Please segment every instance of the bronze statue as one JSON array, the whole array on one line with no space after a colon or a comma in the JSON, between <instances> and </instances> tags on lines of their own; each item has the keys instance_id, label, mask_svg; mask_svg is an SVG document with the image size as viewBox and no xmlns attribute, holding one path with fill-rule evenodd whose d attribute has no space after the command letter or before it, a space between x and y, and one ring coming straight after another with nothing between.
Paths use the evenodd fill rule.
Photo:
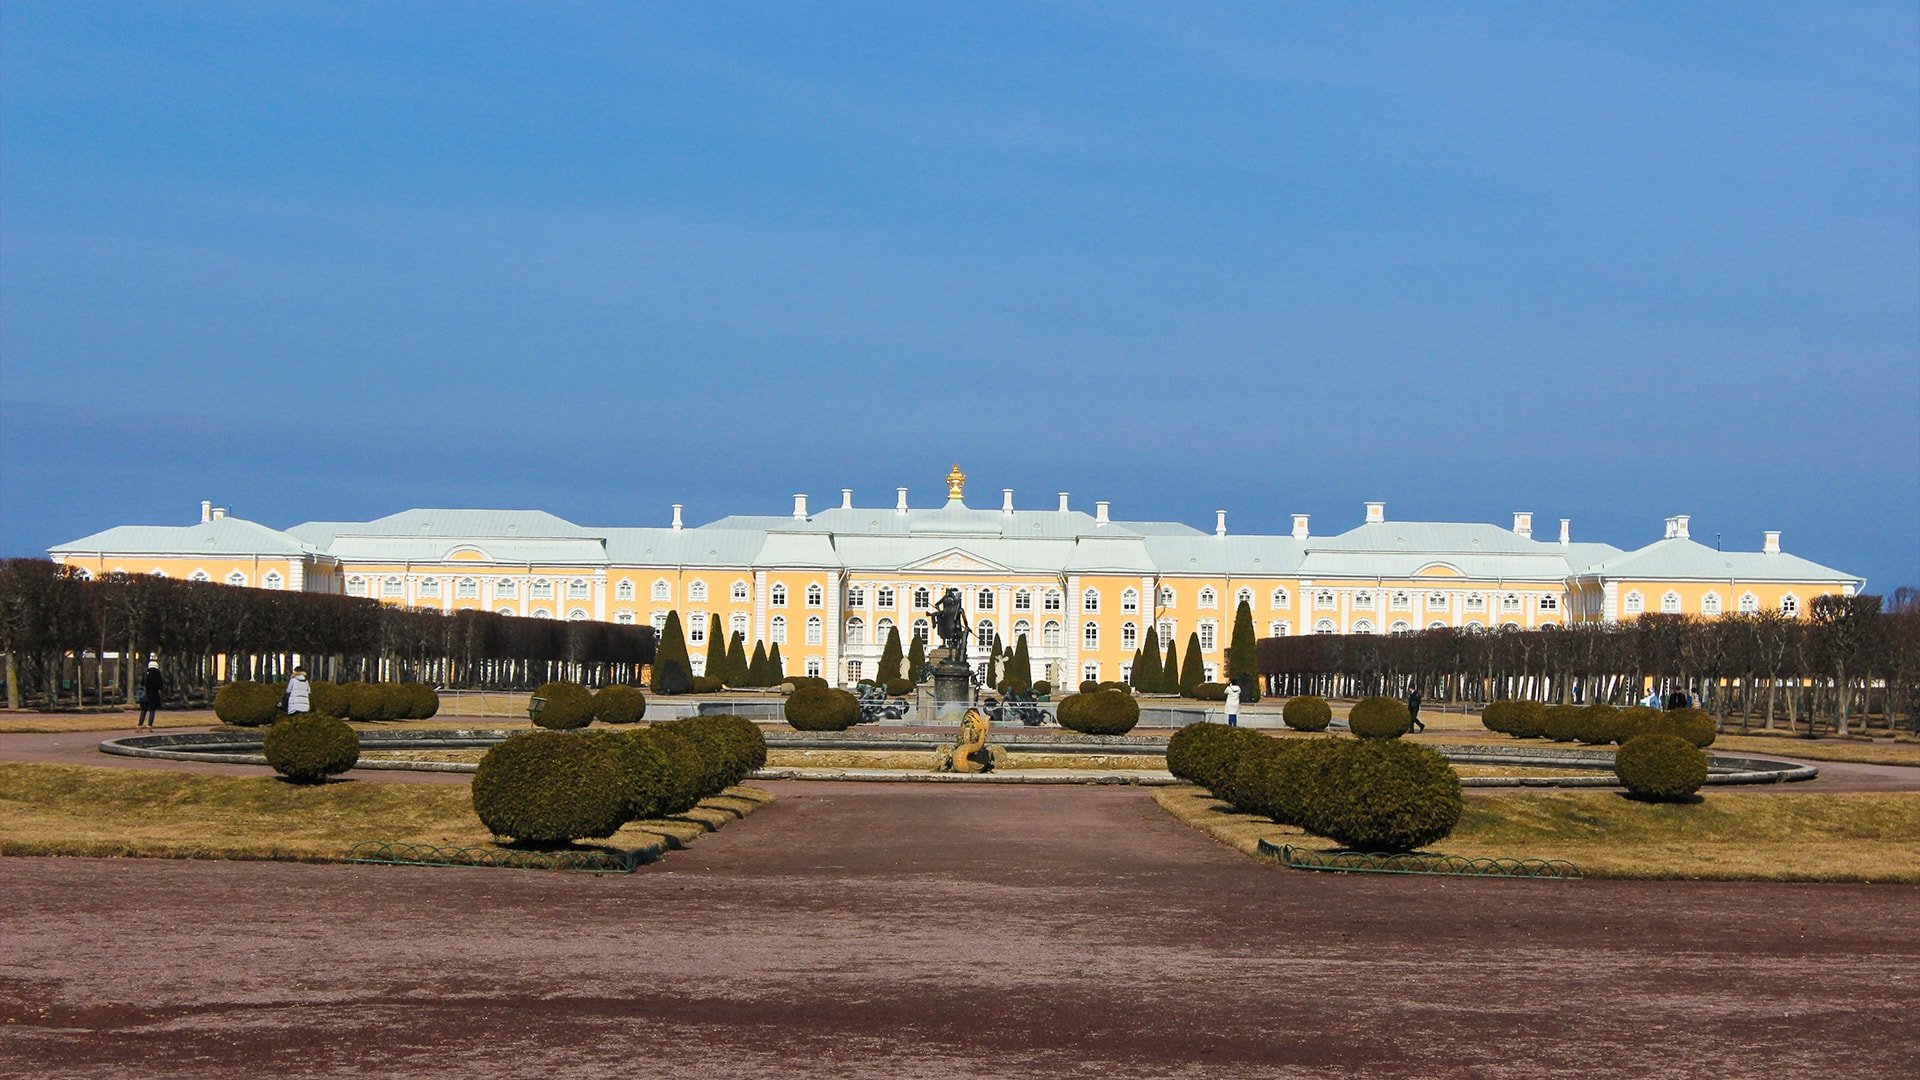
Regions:
<instances>
[{"instance_id":1,"label":"bronze statue","mask_svg":"<svg viewBox=\"0 0 1920 1080\"><path fill-rule=\"evenodd\" d=\"M949 587L934 607L933 620L935 630L949 654L949 663L965 665L967 661L967 641L971 630L964 609L964 601L958 588Z\"/></svg>"}]
</instances>

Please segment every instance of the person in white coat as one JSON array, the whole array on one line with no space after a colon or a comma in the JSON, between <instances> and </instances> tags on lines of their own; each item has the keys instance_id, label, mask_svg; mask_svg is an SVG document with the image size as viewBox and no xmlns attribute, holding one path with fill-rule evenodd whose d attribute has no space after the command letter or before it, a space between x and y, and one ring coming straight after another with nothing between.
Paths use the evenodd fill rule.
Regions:
<instances>
[{"instance_id":1,"label":"person in white coat","mask_svg":"<svg viewBox=\"0 0 1920 1080\"><path fill-rule=\"evenodd\" d=\"M310 685L305 668L296 666L288 683L285 698L285 713L290 716L310 712Z\"/></svg>"},{"instance_id":2,"label":"person in white coat","mask_svg":"<svg viewBox=\"0 0 1920 1080\"><path fill-rule=\"evenodd\" d=\"M1231 727L1237 727L1241 695L1240 687L1235 683L1230 683L1225 692L1225 717L1227 725Z\"/></svg>"}]
</instances>

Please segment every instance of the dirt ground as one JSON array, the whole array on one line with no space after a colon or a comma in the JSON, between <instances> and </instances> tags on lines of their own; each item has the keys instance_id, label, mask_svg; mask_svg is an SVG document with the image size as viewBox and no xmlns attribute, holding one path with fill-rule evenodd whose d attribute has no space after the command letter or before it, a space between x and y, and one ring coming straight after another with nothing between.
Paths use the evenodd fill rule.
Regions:
<instances>
[{"instance_id":1,"label":"dirt ground","mask_svg":"<svg viewBox=\"0 0 1920 1080\"><path fill-rule=\"evenodd\" d=\"M1139 790L783 783L773 806L640 874L599 878L536 872L142 860L0 859L0 1075L11 1077L284 1076L810 1077L1725 1076L1913 1076L1920 1056L1910 1017L1920 1004L1920 888L1619 882L1552 883L1322 876L1259 864L1174 821Z\"/></svg>"}]
</instances>

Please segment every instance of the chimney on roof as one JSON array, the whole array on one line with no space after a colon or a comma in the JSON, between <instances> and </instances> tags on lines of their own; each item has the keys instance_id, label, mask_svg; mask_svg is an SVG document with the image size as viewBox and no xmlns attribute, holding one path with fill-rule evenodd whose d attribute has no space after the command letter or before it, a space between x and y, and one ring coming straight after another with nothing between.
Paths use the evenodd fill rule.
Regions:
<instances>
[{"instance_id":1,"label":"chimney on roof","mask_svg":"<svg viewBox=\"0 0 1920 1080\"><path fill-rule=\"evenodd\" d=\"M1216 526L1215 531L1216 535L1223 536L1227 535L1226 517L1227 513L1224 509L1216 510Z\"/></svg>"},{"instance_id":2,"label":"chimney on roof","mask_svg":"<svg viewBox=\"0 0 1920 1080\"><path fill-rule=\"evenodd\" d=\"M679 531L683 529L683 518L682 514L683 508L683 504L672 504L672 530Z\"/></svg>"},{"instance_id":3,"label":"chimney on roof","mask_svg":"<svg viewBox=\"0 0 1920 1080\"><path fill-rule=\"evenodd\" d=\"M1109 501L1096 501L1096 512L1095 519L1097 525L1104 525L1109 523Z\"/></svg>"},{"instance_id":4,"label":"chimney on roof","mask_svg":"<svg viewBox=\"0 0 1920 1080\"><path fill-rule=\"evenodd\" d=\"M1513 532L1524 538L1531 538L1532 534L1531 520L1532 516L1531 512L1513 512Z\"/></svg>"},{"instance_id":5,"label":"chimney on roof","mask_svg":"<svg viewBox=\"0 0 1920 1080\"><path fill-rule=\"evenodd\" d=\"M1013 488L1002 489L1003 498L1002 511L1003 515L1010 516L1014 514L1014 509Z\"/></svg>"},{"instance_id":6,"label":"chimney on roof","mask_svg":"<svg viewBox=\"0 0 1920 1080\"><path fill-rule=\"evenodd\" d=\"M1058 511L1066 514L1069 510L1069 492L1058 492L1059 503L1058 504Z\"/></svg>"},{"instance_id":7,"label":"chimney on roof","mask_svg":"<svg viewBox=\"0 0 1920 1080\"><path fill-rule=\"evenodd\" d=\"M842 498L841 509L846 510L853 510L852 489L848 488L841 489Z\"/></svg>"},{"instance_id":8,"label":"chimney on roof","mask_svg":"<svg viewBox=\"0 0 1920 1080\"><path fill-rule=\"evenodd\" d=\"M202 500L200 506L200 521L204 523L212 520L212 503L208 500Z\"/></svg>"},{"instance_id":9,"label":"chimney on roof","mask_svg":"<svg viewBox=\"0 0 1920 1080\"><path fill-rule=\"evenodd\" d=\"M1366 523L1372 524L1384 522L1384 502L1371 501L1366 503Z\"/></svg>"},{"instance_id":10,"label":"chimney on roof","mask_svg":"<svg viewBox=\"0 0 1920 1080\"><path fill-rule=\"evenodd\" d=\"M1559 542L1563 546L1570 544L1570 519L1562 518L1560 522Z\"/></svg>"},{"instance_id":11,"label":"chimney on roof","mask_svg":"<svg viewBox=\"0 0 1920 1080\"><path fill-rule=\"evenodd\" d=\"M794 504L793 517L797 520L806 520L808 516L807 509L807 496L804 494L794 494Z\"/></svg>"},{"instance_id":12,"label":"chimney on roof","mask_svg":"<svg viewBox=\"0 0 1920 1080\"><path fill-rule=\"evenodd\" d=\"M1674 528L1674 537L1682 539L1689 539L1689 515L1678 515L1673 518Z\"/></svg>"},{"instance_id":13,"label":"chimney on roof","mask_svg":"<svg viewBox=\"0 0 1920 1080\"><path fill-rule=\"evenodd\" d=\"M226 507L213 507L211 513L212 520L220 520L225 518L228 512Z\"/></svg>"},{"instance_id":14,"label":"chimney on roof","mask_svg":"<svg viewBox=\"0 0 1920 1080\"><path fill-rule=\"evenodd\" d=\"M1309 539L1309 514L1293 514L1292 519L1292 538L1299 540Z\"/></svg>"},{"instance_id":15,"label":"chimney on roof","mask_svg":"<svg viewBox=\"0 0 1920 1080\"><path fill-rule=\"evenodd\" d=\"M908 512L907 492L907 488L903 486L897 488L897 504L896 509L897 513L904 514Z\"/></svg>"},{"instance_id":16,"label":"chimney on roof","mask_svg":"<svg viewBox=\"0 0 1920 1080\"><path fill-rule=\"evenodd\" d=\"M1763 533L1763 553L1771 555L1779 554L1781 550L1780 543L1781 531L1770 530Z\"/></svg>"}]
</instances>

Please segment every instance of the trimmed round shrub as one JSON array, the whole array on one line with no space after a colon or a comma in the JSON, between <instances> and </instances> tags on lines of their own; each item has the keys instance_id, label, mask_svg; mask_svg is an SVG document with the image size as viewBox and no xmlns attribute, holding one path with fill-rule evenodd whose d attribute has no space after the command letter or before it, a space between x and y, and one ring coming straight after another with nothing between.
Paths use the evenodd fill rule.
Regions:
<instances>
[{"instance_id":1,"label":"trimmed round shrub","mask_svg":"<svg viewBox=\"0 0 1920 1080\"><path fill-rule=\"evenodd\" d=\"M702 675L696 675L691 678L691 690L695 693L712 693L720 691L725 688L724 680L716 676Z\"/></svg>"},{"instance_id":2,"label":"trimmed round shrub","mask_svg":"<svg viewBox=\"0 0 1920 1080\"><path fill-rule=\"evenodd\" d=\"M1305 817L1309 802L1316 795L1318 781L1326 763L1356 745L1352 739L1332 739L1307 741L1266 739L1280 748L1272 751L1250 748L1236 761L1231 780L1232 789L1247 812L1263 814L1282 824L1299 824Z\"/></svg>"},{"instance_id":3,"label":"trimmed round shrub","mask_svg":"<svg viewBox=\"0 0 1920 1080\"><path fill-rule=\"evenodd\" d=\"M1052 690L1052 684L1045 680L1034 681L1031 688L1033 692L1043 697L1050 695Z\"/></svg>"},{"instance_id":4,"label":"trimmed round shrub","mask_svg":"<svg viewBox=\"0 0 1920 1080\"><path fill-rule=\"evenodd\" d=\"M379 693L381 720L396 720L409 718L415 709L416 700L410 684L389 682L376 684Z\"/></svg>"},{"instance_id":5,"label":"trimmed round shrub","mask_svg":"<svg viewBox=\"0 0 1920 1080\"><path fill-rule=\"evenodd\" d=\"M606 740L563 731L535 731L516 734L489 750L479 763L471 787L473 806L482 823L493 833L535 848L561 847L577 839L610 837L626 820L628 790L612 745Z\"/></svg>"},{"instance_id":6,"label":"trimmed round shrub","mask_svg":"<svg viewBox=\"0 0 1920 1080\"><path fill-rule=\"evenodd\" d=\"M1094 692L1071 695L1061 701L1057 713L1057 720L1063 728L1089 734L1108 735L1125 734L1138 724L1140 713L1139 704L1129 694L1103 688Z\"/></svg>"},{"instance_id":7,"label":"trimmed round shrub","mask_svg":"<svg viewBox=\"0 0 1920 1080\"><path fill-rule=\"evenodd\" d=\"M609 749L620 772L619 793L624 821L642 820L660 816L675 791L668 757L656 742L641 738L638 732L592 731L584 733L585 737L602 740Z\"/></svg>"},{"instance_id":8,"label":"trimmed round shrub","mask_svg":"<svg viewBox=\"0 0 1920 1080\"><path fill-rule=\"evenodd\" d=\"M215 695L214 708L217 717L224 723L235 726L252 727L272 723L279 714L279 706L285 687L281 684L238 681L219 688Z\"/></svg>"},{"instance_id":9,"label":"trimmed round shrub","mask_svg":"<svg viewBox=\"0 0 1920 1080\"><path fill-rule=\"evenodd\" d=\"M724 733L734 743L736 755L742 770L739 779L743 779L747 774L765 767L767 758L767 747L764 735L756 724L744 717L727 714L700 717L701 722L710 724Z\"/></svg>"},{"instance_id":10,"label":"trimmed round shrub","mask_svg":"<svg viewBox=\"0 0 1920 1080\"><path fill-rule=\"evenodd\" d=\"M1594 704L1578 710L1579 717L1569 730L1570 738L1586 745L1603 745L1617 741L1622 730L1623 721L1621 711L1615 707L1603 704Z\"/></svg>"},{"instance_id":11,"label":"trimmed round shrub","mask_svg":"<svg viewBox=\"0 0 1920 1080\"><path fill-rule=\"evenodd\" d=\"M1615 774L1634 796L1651 801L1678 801L1693 795L1704 783L1708 775L1708 755L1688 740L1672 734L1648 733L1633 736L1621 745L1615 756Z\"/></svg>"},{"instance_id":12,"label":"trimmed round shrub","mask_svg":"<svg viewBox=\"0 0 1920 1080\"><path fill-rule=\"evenodd\" d=\"M1195 700L1211 702L1224 702L1226 698L1227 683L1203 683L1193 689L1190 696Z\"/></svg>"},{"instance_id":13,"label":"trimmed round shrub","mask_svg":"<svg viewBox=\"0 0 1920 1080\"><path fill-rule=\"evenodd\" d=\"M1405 703L1397 698L1376 696L1362 699L1353 705L1349 715L1349 726L1353 734L1364 739L1396 739L1411 730L1411 716Z\"/></svg>"},{"instance_id":14,"label":"trimmed round shrub","mask_svg":"<svg viewBox=\"0 0 1920 1080\"><path fill-rule=\"evenodd\" d=\"M554 730L570 730L584 727L592 722L594 710L594 698L592 693L579 684L569 681L555 680L544 684L535 691L533 696L544 699L544 704L538 716L532 718L537 726Z\"/></svg>"},{"instance_id":15,"label":"trimmed round shrub","mask_svg":"<svg viewBox=\"0 0 1920 1080\"><path fill-rule=\"evenodd\" d=\"M665 755L669 767L667 795L659 813L670 815L682 813L694 807L705 795L699 785L705 766L698 747L682 733L660 724L636 734L637 738L647 740Z\"/></svg>"},{"instance_id":16,"label":"trimmed round shrub","mask_svg":"<svg viewBox=\"0 0 1920 1080\"><path fill-rule=\"evenodd\" d=\"M1691 708L1659 711L1648 709L1648 715L1636 726L1635 734L1669 734L1684 739L1696 747L1704 748L1713 744L1716 736L1715 724L1710 714L1703 710Z\"/></svg>"},{"instance_id":17,"label":"trimmed round shrub","mask_svg":"<svg viewBox=\"0 0 1920 1080\"><path fill-rule=\"evenodd\" d=\"M1447 837L1457 823L1463 808L1461 780L1443 756L1430 748L1393 739L1328 740L1306 746L1327 746L1299 765L1300 784L1293 824L1354 850L1388 852L1413 850Z\"/></svg>"},{"instance_id":18,"label":"trimmed round shrub","mask_svg":"<svg viewBox=\"0 0 1920 1080\"><path fill-rule=\"evenodd\" d=\"M890 696L899 697L911 696L914 691L914 685L911 680L903 678L888 680L884 687L885 693Z\"/></svg>"},{"instance_id":19,"label":"trimmed round shrub","mask_svg":"<svg viewBox=\"0 0 1920 1080\"><path fill-rule=\"evenodd\" d=\"M344 718L349 715L346 690L339 684L328 682L310 682L309 693L310 710L313 714Z\"/></svg>"},{"instance_id":20,"label":"trimmed round shrub","mask_svg":"<svg viewBox=\"0 0 1920 1080\"><path fill-rule=\"evenodd\" d=\"M627 724L639 722L644 716L647 704L644 694L637 688L621 684L615 684L604 687L593 695L593 718L603 723L616 724Z\"/></svg>"},{"instance_id":21,"label":"trimmed round shrub","mask_svg":"<svg viewBox=\"0 0 1920 1080\"><path fill-rule=\"evenodd\" d=\"M1557 706L1543 708L1540 726L1542 736L1555 742L1570 742L1575 740L1579 731L1584 730L1591 720L1590 712L1593 707Z\"/></svg>"},{"instance_id":22,"label":"trimmed round shrub","mask_svg":"<svg viewBox=\"0 0 1920 1080\"><path fill-rule=\"evenodd\" d=\"M1516 715L1523 702L1507 699L1490 702L1482 709L1482 721L1485 728L1493 732L1510 735L1515 735Z\"/></svg>"},{"instance_id":23,"label":"trimmed round shrub","mask_svg":"<svg viewBox=\"0 0 1920 1080\"><path fill-rule=\"evenodd\" d=\"M265 735L263 751L269 765L288 779L301 783L317 783L352 768L357 762L360 750L357 732L340 719L322 714L309 713L290 716L276 722Z\"/></svg>"},{"instance_id":24,"label":"trimmed round shrub","mask_svg":"<svg viewBox=\"0 0 1920 1080\"><path fill-rule=\"evenodd\" d=\"M1090 694L1096 692L1100 689L1100 683L1092 680L1083 680L1079 685L1078 693L1083 694Z\"/></svg>"},{"instance_id":25,"label":"trimmed round shrub","mask_svg":"<svg viewBox=\"0 0 1920 1080\"><path fill-rule=\"evenodd\" d=\"M1293 697L1287 700L1282 710L1283 720L1287 727L1296 731L1317 732L1327 730L1332 718L1331 706L1323 698L1308 695Z\"/></svg>"},{"instance_id":26,"label":"trimmed round shrub","mask_svg":"<svg viewBox=\"0 0 1920 1080\"><path fill-rule=\"evenodd\" d=\"M1661 710L1638 705L1619 708L1617 715L1617 729L1615 742L1623 742L1647 730L1647 725L1661 716Z\"/></svg>"},{"instance_id":27,"label":"trimmed round shrub","mask_svg":"<svg viewBox=\"0 0 1920 1080\"><path fill-rule=\"evenodd\" d=\"M718 793L737 781L744 773L740 768L736 744L721 731L697 717L693 717L656 725L676 732L687 738L698 751L701 763L698 788L702 797Z\"/></svg>"},{"instance_id":28,"label":"trimmed round shrub","mask_svg":"<svg viewBox=\"0 0 1920 1080\"><path fill-rule=\"evenodd\" d=\"M1202 722L1183 726L1170 737L1167 749L1168 770L1176 777L1212 790L1221 783L1223 771L1238 753L1240 737L1251 734L1248 730L1209 722Z\"/></svg>"},{"instance_id":29,"label":"trimmed round shrub","mask_svg":"<svg viewBox=\"0 0 1920 1080\"><path fill-rule=\"evenodd\" d=\"M825 679L820 677L801 675L789 675L782 680L782 685L787 688L789 692L794 692L806 687L831 688L829 683Z\"/></svg>"},{"instance_id":30,"label":"trimmed round shrub","mask_svg":"<svg viewBox=\"0 0 1920 1080\"><path fill-rule=\"evenodd\" d=\"M424 683L392 684L398 691L395 697L405 706L396 713L396 718L417 720L430 718L438 712L439 698L437 692L430 686Z\"/></svg>"},{"instance_id":31,"label":"trimmed round shrub","mask_svg":"<svg viewBox=\"0 0 1920 1080\"><path fill-rule=\"evenodd\" d=\"M810 731L844 731L860 721L861 714L858 698L850 692L812 684L798 687L785 703L784 715L788 724L797 730Z\"/></svg>"},{"instance_id":32,"label":"trimmed round shrub","mask_svg":"<svg viewBox=\"0 0 1920 1080\"><path fill-rule=\"evenodd\" d=\"M376 684L364 682L354 682L343 685L347 703L347 718L363 722L381 720L383 716L385 702L383 693Z\"/></svg>"},{"instance_id":33,"label":"trimmed round shrub","mask_svg":"<svg viewBox=\"0 0 1920 1080\"><path fill-rule=\"evenodd\" d=\"M1112 690L1130 695L1134 692L1131 685L1127 683L1118 681L1102 681L1097 684L1097 690Z\"/></svg>"},{"instance_id":34,"label":"trimmed round shrub","mask_svg":"<svg viewBox=\"0 0 1920 1080\"><path fill-rule=\"evenodd\" d=\"M1270 796L1277 794L1278 788L1270 780L1281 759L1297 745L1292 742L1250 732L1233 743L1233 756L1219 772L1219 781L1212 789L1214 795L1242 813L1270 814Z\"/></svg>"}]
</instances>

